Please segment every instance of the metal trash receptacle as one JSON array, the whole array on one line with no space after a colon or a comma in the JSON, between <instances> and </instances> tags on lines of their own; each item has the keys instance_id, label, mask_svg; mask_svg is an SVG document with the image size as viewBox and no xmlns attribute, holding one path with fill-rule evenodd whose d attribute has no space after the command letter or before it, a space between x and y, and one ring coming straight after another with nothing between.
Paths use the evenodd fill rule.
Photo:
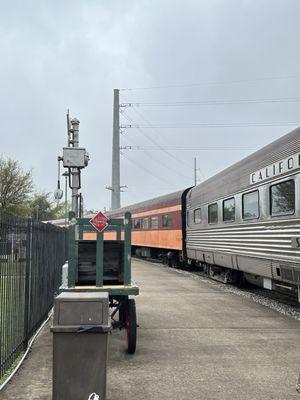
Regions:
<instances>
[{"instance_id":1,"label":"metal trash receptacle","mask_svg":"<svg viewBox=\"0 0 300 400\"><path fill-rule=\"evenodd\" d=\"M105 400L106 396L107 357L108 341L108 334L111 328L109 310L109 300L108 293L92 292L79 293L75 292L64 292L55 298L53 323L51 330L53 333L53 400L77 400L89 399L93 393L99 396L99 400Z\"/></svg>"}]
</instances>

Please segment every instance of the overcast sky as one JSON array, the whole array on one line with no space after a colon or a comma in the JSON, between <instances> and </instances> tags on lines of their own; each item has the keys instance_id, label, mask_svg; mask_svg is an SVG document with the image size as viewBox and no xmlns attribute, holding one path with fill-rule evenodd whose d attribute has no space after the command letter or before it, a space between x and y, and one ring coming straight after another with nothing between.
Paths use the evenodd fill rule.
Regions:
<instances>
[{"instance_id":1,"label":"overcast sky","mask_svg":"<svg viewBox=\"0 0 300 400\"><path fill-rule=\"evenodd\" d=\"M59 1L49 0L1 1L0 26L1 61L0 66L0 96L1 144L0 154L20 161L25 169L32 168L37 189L52 192L56 186L56 160L66 142L65 113L68 107L72 116L80 120L80 144L90 152L90 165L83 171L82 180L86 208L101 209L110 206L110 192L104 189L111 181L112 106L114 88L146 88L120 91L121 102L178 102L243 99L278 99L299 97L300 81L300 23L300 0L144 0L112 1L105 0ZM204 146L231 147L226 150L199 150L163 151L155 149L147 150L125 150L121 158L121 184L129 186L122 195L122 206L193 185L193 158L197 156L200 180L210 176L300 125L299 102L289 102L167 107L135 107L126 109L121 122L147 125L183 124L183 128L125 129L121 137L122 145L198 147ZM235 124L249 122L272 122L274 126L242 127L205 127L187 128L188 123L206 123ZM278 122L293 122L293 125L276 126Z\"/></svg>"}]
</instances>

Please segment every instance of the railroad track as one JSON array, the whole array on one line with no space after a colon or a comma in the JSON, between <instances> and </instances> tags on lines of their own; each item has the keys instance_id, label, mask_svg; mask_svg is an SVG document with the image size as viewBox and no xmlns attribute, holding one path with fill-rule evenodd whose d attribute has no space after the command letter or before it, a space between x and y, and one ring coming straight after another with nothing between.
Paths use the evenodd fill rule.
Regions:
<instances>
[{"instance_id":1,"label":"railroad track","mask_svg":"<svg viewBox=\"0 0 300 400\"><path fill-rule=\"evenodd\" d=\"M271 300L278 301L285 305L292 306L300 310L300 304L295 296L291 296L287 294L277 292L273 290L272 291L267 289L262 288L251 284L247 282L244 287L238 289L242 292L246 292L262 296L267 298ZM199 276L211 280L216 281L208 275L203 272L196 269L192 270L184 269L183 270ZM229 284L221 283L221 285L225 285L234 288L238 287L233 284ZM219 283L221 282L215 281Z\"/></svg>"}]
</instances>

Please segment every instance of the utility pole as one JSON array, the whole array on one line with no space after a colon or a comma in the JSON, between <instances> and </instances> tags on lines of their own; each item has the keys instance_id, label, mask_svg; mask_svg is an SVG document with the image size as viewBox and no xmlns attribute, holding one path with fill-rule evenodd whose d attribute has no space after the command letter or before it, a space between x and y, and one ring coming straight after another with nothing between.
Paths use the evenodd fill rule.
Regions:
<instances>
[{"instance_id":1,"label":"utility pole","mask_svg":"<svg viewBox=\"0 0 300 400\"><path fill-rule=\"evenodd\" d=\"M120 139L120 131L119 114L120 110L119 105L119 89L114 89L114 93L113 116L113 131L112 154L112 183L110 188L111 192L111 208L112 210L120 208L121 205L120 200Z\"/></svg>"},{"instance_id":2,"label":"utility pole","mask_svg":"<svg viewBox=\"0 0 300 400\"><path fill-rule=\"evenodd\" d=\"M194 158L194 184L195 186L201 182L203 180L199 177L200 175L200 174L204 177L203 173L202 173L200 168L198 167L197 169L197 160L195 156ZM197 176L198 174L198 178Z\"/></svg>"},{"instance_id":3,"label":"utility pole","mask_svg":"<svg viewBox=\"0 0 300 400\"><path fill-rule=\"evenodd\" d=\"M117 209L121 207L121 203L120 194L123 191L122 188L127 188L127 185L120 185L120 110L119 89L114 89L113 115L113 130L112 153L112 182L111 186L106 186L106 190L107 189L111 191L111 210Z\"/></svg>"}]
</instances>

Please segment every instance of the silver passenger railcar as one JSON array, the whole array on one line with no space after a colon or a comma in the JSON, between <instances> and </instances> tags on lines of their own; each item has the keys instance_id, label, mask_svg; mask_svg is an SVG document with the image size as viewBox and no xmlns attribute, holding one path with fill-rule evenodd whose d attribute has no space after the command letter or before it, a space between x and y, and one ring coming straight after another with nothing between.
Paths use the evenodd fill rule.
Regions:
<instances>
[{"instance_id":1,"label":"silver passenger railcar","mask_svg":"<svg viewBox=\"0 0 300 400\"><path fill-rule=\"evenodd\" d=\"M206 272L218 280L238 282L245 279L268 289L281 290L298 293L299 300L300 270L300 127L193 188L187 193L186 206L186 254L189 261L203 266Z\"/></svg>"}]
</instances>

